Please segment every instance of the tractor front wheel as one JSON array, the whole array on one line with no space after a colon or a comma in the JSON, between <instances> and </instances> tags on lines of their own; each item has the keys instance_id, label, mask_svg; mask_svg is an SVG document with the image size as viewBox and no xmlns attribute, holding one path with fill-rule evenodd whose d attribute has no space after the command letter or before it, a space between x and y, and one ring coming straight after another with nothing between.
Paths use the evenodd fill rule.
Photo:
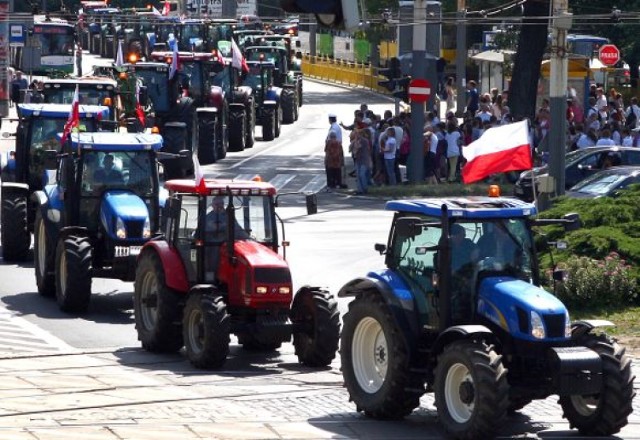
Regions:
<instances>
[{"instance_id":1,"label":"tractor front wheel","mask_svg":"<svg viewBox=\"0 0 640 440\"><path fill-rule=\"evenodd\" d=\"M229 116L229 150L235 152L244 151L246 139L246 125L247 123L244 109L237 111L230 111Z\"/></svg>"},{"instance_id":2,"label":"tractor front wheel","mask_svg":"<svg viewBox=\"0 0 640 440\"><path fill-rule=\"evenodd\" d=\"M506 415L509 403L509 389L507 379L507 371L502 364L501 357L492 348L482 341L460 340L448 344L438 359L435 374L435 402L440 421L444 428L451 437L459 439L467 439L492 438Z\"/></svg>"},{"instance_id":3,"label":"tractor front wheel","mask_svg":"<svg viewBox=\"0 0 640 440\"><path fill-rule=\"evenodd\" d=\"M22 194L5 190L2 192L1 215L1 241L4 262L23 261L28 258L29 248L31 244L31 236L28 226L28 203L26 194Z\"/></svg>"},{"instance_id":4,"label":"tractor front wheel","mask_svg":"<svg viewBox=\"0 0 640 440\"><path fill-rule=\"evenodd\" d=\"M182 325L183 297L166 285L164 268L158 255L154 252L149 251L142 254L138 263L134 287L134 305L135 325L139 339L146 350L153 352L176 352L183 346L182 333Z\"/></svg>"},{"instance_id":5,"label":"tractor front wheel","mask_svg":"<svg viewBox=\"0 0 640 440\"><path fill-rule=\"evenodd\" d=\"M296 118L295 115L296 99L295 94L293 90L285 89L287 90L283 90L281 97L282 117L282 122L285 124L290 124L294 123Z\"/></svg>"},{"instance_id":6,"label":"tractor front wheel","mask_svg":"<svg viewBox=\"0 0 640 440\"><path fill-rule=\"evenodd\" d=\"M628 417L632 410L632 399L634 395L633 384L634 379L631 369L631 359L626 355L624 350L612 339L604 334L596 335L588 333L577 340L577 344L589 348L598 353L602 361L603 384L601 392L593 395L581 395L561 396L559 402L563 410L563 416L569 421L571 428L577 428L583 436L610 436L620 431L628 422Z\"/></svg>"},{"instance_id":7,"label":"tractor front wheel","mask_svg":"<svg viewBox=\"0 0 640 440\"><path fill-rule=\"evenodd\" d=\"M302 364L312 367L321 367L328 366L334 358L338 349L340 333L340 322L337 302L331 294L324 290L302 287L295 296L291 311L291 322L308 327L306 331L298 332L293 334L293 343L297 357Z\"/></svg>"},{"instance_id":8,"label":"tractor front wheel","mask_svg":"<svg viewBox=\"0 0 640 440\"><path fill-rule=\"evenodd\" d=\"M183 337L188 358L194 367L204 369L213 369L221 367L225 362L229 352L230 336L230 323L231 317L227 314L226 305L222 297L211 294L191 293L188 299L184 310L183 325Z\"/></svg>"},{"instance_id":9,"label":"tractor front wheel","mask_svg":"<svg viewBox=\"0 0 640 440\"><path fill-rule=\"evenodd\" d=\"M262 137L263 141L272 141L275 137L275 126L277 115L275 107L268 109L264 109L263 113L262 126Z\"/></svg>"},{"instance_id":10,"label":"tractor front wheel","mask_svg":"<svg viewBox=\"0 0 640 440\"><path fill-rule=\"evenodd\" d=\"M409 363L410 355L409 348L393 318L389 308L378 293L365 293L356 297L349 305L349 311L344 315L340 350L342 370L345 386L358 411L363 411L367 416L379 419L398 419L410 414L419 404L419 398L424 392L424 379L418 374L413 372Z\"/></svg>"},{"instance_id":11,"label":"tractor front wheel","mask_svg":"<svg viewBox=\"0 0 640 440\"><path fill-rule=\"evenodd\" d=\"M46 232L46 227L40 209L37 208L35 216L34 239L34 263L37 288L40 295L47 297L52 297L56 294L53 255L49 248L48 238Z\"/></svg>"},{"instance_id":12,"label":"tractor front wheel","mask_svg":"<svg viewBox=\"0 0 640 440\"><path fill-rule=\"evenodd\" d=\"M74 313L81 313L87 310L90 302L92 278L92 247L88 237L69 235L60 239L57 246L56 259L56 296L60 309L65 312Z\"/></svg>"}]
</instances>

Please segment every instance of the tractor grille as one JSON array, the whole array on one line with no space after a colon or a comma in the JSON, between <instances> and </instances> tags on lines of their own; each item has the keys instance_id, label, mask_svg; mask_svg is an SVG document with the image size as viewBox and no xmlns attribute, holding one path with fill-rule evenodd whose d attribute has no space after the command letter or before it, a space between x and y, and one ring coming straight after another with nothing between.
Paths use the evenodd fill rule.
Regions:
<instances>
[{"instance_id":1,"label":"tractor grille","mask_svg":"<svg viewBox=\"0 0 640 440\"><path fill-rule=\"evenodd\" d=\"M267 268L255 268L254 274L256 283L274 284L291 284L291 276L290 272L288 268Z\"/></svg>"},{"instance_id":2,"label":"tractor grille","mask_svg":"<svg viewBox=\"0 0 640 440\"><path fill-rule=\"evenodd\" d=\"M547 337L555 338L564 337L565 333L565 314L549 314L543 316L544 321L547 333Z\"/></svg>"},{"instance_id":3,"label":"tractor grille","mask_svg":"<svg viewBox=\"0 0 640 440\"><path fill-rule=\"evenodd\" d=\"M130 238L142 238L142 233L144 225L144 222L138 221L128 221L127 223L126 221L127 237Z\"/></svg>"}]
</instances>

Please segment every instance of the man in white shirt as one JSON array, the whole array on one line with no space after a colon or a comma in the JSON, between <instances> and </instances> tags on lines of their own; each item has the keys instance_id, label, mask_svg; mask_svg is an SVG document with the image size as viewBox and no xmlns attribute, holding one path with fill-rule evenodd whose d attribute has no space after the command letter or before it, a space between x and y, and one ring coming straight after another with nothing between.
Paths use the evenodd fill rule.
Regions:
<instances>
[{"instance_id":1,"label":"man in white shirt","mask_svg":"<svg viewBox=\"0 0 640 440\"><path fill-rule=\"evenodd\" d=\"M336 138L341 144L342 142L342 130L340 126L337 122L337 117L334 113L330 113L328 116L329 118L330 128L326 138L325 141L329 139L329 134L332 132L336 133Z\"/></svg>"}]
</instances>

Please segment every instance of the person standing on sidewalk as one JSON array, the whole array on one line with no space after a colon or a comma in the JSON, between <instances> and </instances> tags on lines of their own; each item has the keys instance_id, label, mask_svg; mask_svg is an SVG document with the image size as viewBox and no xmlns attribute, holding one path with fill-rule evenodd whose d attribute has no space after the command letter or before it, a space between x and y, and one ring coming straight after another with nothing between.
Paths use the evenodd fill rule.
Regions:
<instances>
[{"instance_id":1,"label":"person standing on sidewalk","mask_svg":"<svg viewBox=\"0 0 640 440\"><path fill-rule=\"evenodd\" d=\"M395 186L397 183L395 172L396 152L397 148L397 144L395 136L396 132L393 126L387 129L387 138L384 143L383 156L386 174L387 176L387 181L389 185Z\"/></svg>"},{"instance_id":2,"label":"person standing on sidewalk","mask_svg":"<svg viewBox=\"0 0 640 440\"><path fill-rule=\"evenodd\" d=\"M80 43L77 43L75 54L75 61L76 67L77 77L81 77L82 75L82 56L83 52L82 47Z\"/></svg>"},{"instance_id":3,"label":"person standing on sidewalk","mask_svg":"<svg viewBox=\"0 0 640 440\"><path fill-rule=\"evenodd\" d=\"M371 176L372 161L371 158L371 149L370 130L366 129L357 130L354 148L354 156L357 175L357 190L356 194L366 194Z\"/></svg>"},{"instance_id":4,"label":"person standing on sidewalk","mask_svg":"<svg viewBox=\"0 0 640 440\"><path fill-rule=\"evenodd\" d=\"M338 140L336 132L330 131L327 139L325 143L325 165L327 185L328 188L337 188L342 187L342 168L344 164L344 155L342 145Z\"/></svg>"},{"instance_id":5,"label":"person standing on sidewalk","mask_svg":"<svg viewBox=\"0 0 640 440\"><path fill-rule=\"evenodd\" d=\"M449 183L455 182L457 178L458 161L460 156L460 152L461 134L453 122L447 122L447 132L445 136L447 144L448 177L447 179Z\"/></svg>"}]
</instances>

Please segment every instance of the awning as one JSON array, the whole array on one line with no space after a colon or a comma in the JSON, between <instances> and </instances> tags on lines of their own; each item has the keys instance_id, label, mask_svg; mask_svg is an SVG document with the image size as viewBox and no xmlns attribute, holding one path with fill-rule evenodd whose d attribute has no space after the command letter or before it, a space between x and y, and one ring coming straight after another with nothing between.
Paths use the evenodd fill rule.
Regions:
<instances>
[{"instance_id":1,"label":"awning","mask_svg":"<svg viewBox=\"0 0 640 440\"><path fill-rule=\"evenodd\" d=\"M510 50L500 51L489 50L487 51L481 52L471 57L473 60L483 62L504 63L505 59L505 55L512 55L516 52Z\"/></svg>"},{"instance_id":2,"label":"awning","mask_svg":"<svg viewBox=\"0 0 640 440\"><path fill-rule=\"evenodd\" d=\"M579 79L588 77L590 75L589 64L589 60L585 58L570 58L568 61L568 77L570 78ZM541 67L541 73L542 77L546 79L549 78L550 73L550 60L543 60Z\"/></svg>"}]
</instances>

